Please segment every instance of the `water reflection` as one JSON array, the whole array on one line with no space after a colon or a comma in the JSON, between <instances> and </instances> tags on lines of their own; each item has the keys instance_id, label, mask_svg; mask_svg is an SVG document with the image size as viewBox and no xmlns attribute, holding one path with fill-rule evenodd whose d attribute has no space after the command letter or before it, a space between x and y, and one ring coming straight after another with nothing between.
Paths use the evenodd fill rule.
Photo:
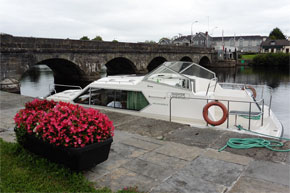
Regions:
<instances>
[{"instance_id":1,"label":"water reflection","mask_svg":"<svg viewBox=\"0 0 290 193\"><path fill-rule=\"evenodd\" d=\"M280 83L290 83L289 68L283 68L285 69L278 68L250 67L246 67L240 66L242 67L230 68L211 68L209 69L215 72L217 77L218 77L219 82L245 83L249 84L258 85L267 85L273 88L275 88L279 87Z\"/></svg>"},{"instance_id":2,"label":"water reflection","mask_svg":"<svg viewBox=\"0 0 290 193\"><path fill-rule=\"evenodd\" d=\"M49 89L49 85L51 85L54 83L54 79L53 72L48 66L44 65L36 65L32 67L23 75L23 76L20 83L21 83L20 91L21 95L36 97L42 97L46 96L50 93Z\"/></svg>"}]
</instances>

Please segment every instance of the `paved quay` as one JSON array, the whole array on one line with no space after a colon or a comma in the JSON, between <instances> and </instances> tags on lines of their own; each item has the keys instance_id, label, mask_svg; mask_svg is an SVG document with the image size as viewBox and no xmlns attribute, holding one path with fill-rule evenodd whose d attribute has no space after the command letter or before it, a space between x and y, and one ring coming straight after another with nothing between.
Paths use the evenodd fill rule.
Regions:
<instances>
[{"instance_id":1,"label":"paved quay","mask_svg":"<svg viewBox=\"0 0 290 193\"><path fill-rule=\"evenodd\" d=\"M219 130L212 128L204 128L200 129L181 124L106 111L102 111L112 119L116 128L114 139L108 160L83 173L89 181L93 182L97 188L106 186L115 191L127 187L132 187L137 186L139 191L155 193L160 192L218 192L222 193L245 192L257 193L268 192L290 192L289 184L290 166L289 152L274 152L264 148L259 148L244 150L240 150L227 148L222 152L216 151L223 146L229 138L238 137L257 137L250 135L245 135L234 132L223 130ZM25 102L33 100L32 98L4 92L0 91L0 137L7 141L15 142L15 138L13 130L14 125L13 118L17 111L24 107ZM290 149L290 142L285 142L284 149Z\"/></svg>"}]
</instances>

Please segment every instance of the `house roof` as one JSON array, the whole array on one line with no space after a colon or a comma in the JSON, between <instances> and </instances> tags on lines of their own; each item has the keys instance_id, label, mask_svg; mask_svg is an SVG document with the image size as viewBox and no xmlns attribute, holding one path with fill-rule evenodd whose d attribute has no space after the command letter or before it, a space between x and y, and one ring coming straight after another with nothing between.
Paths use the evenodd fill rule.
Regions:
<instances>
[{"instance_id":1,"label":"house roof","mask_svg":"<svg viewBox=\"0 0 290 193\"><path fill-rule=\"evenodd\" d=\"M188 36L182 36L175 39L174 41L181 42L179 41L184 41L185 40L190 41L191 37L191 35L186 35ZM192 39L194 39L194 38L199 36L200 35L206 38L206 34L202 32L201 32L194 34L193 36L192 34ZM207 37L211 38L213 37L209 36Z\"/></svg>"},{"instance_id":2,"label":"house roof","mask_svg":"<svg viewBox=\"0 0 290 193\"><path fill-rule=\"evenodd\" d=\"M188 36L182 36L175 39L174 41L181 41L186 40L190 41L191 35L186 35Z\"/></svg>"},{"instance_id":3,"label":"house roof","mask_svg":"<svg viewBox=\"0 0 290 193\"><path fill-rule=\"evenodd\" d=\"M265 47L275 47L288 46L290 45L290 41L285 39L277 40L268 39L260 44L262 45L260 46Z\"/></svg>"},{"instance_id":4,"label":"house roof","mask_svg":"<svg viewBox=\"0 0 290 193\"><path fill-rule=\"evenodd\" d=\"M232 39L236 39L237 40L241 38L247 40L253 40L258 39L267 38L267 36L253 35L249 35L251 36L223 36L225 37L220 36L216 37L212 37L214 41L221 41L223 37L225 41L228 40Z\"/></svg>"}]
</instances>

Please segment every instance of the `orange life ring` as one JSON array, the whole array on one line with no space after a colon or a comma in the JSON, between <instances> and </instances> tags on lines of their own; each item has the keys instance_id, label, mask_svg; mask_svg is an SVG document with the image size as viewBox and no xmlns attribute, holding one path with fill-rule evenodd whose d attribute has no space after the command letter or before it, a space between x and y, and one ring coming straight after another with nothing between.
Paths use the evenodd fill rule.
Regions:
<instances>
[{"instance_id":1,"label":"orange life ring","mask_svg":"<svg viewBox=\"0 0 290 193\"><path fill-rule=\"evenodd\" d=\"M220 102L216 101L211 101L213 102L210 102L204 106L203 111L203 116L205 121L209 124L214 125L214 126L223 124L227 118L228 114L228 110L226 109L225 105ZM209 119L208 114L208 109L212 106L218 106L222 109L223 113L223 115L221 119L217 121L212 121L214 120Z\"/></svg>"},{"instance_id":2,"label":"orange life ring","mask_svg":"<svg viewBox=\"0 0 290 193\"><path fill-rule=\"evenodd\" d=\"M250 85L246 85L243 89L242 87L242 90L249 89L252 91L253 97L254 98L256 98L257 94L255 89L251 86Z\"/></svg>"}]
</instances>

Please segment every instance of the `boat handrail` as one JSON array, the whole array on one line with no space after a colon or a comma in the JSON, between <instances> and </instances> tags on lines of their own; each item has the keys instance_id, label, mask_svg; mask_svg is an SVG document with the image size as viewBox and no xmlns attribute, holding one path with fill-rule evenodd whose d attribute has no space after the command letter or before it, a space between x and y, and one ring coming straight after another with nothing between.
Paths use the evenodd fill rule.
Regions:
<instances>
[{"instance_id":1,"label":"boat handrail","mask_svg":"<svg viewBox=\"0 0 290 193\"><path fill-rule=\"evenodd\" d=\"M218 79L219 78L215 77L211 79L210 79L207 89L205 97L206 95L207 97L210 87L214 86L214 92L215 90ZM215 84L211 86L211 82L214 81L215 81Z\"/></svg>"},{"instance_id":2,"label":"boat handrail","mask_svg":"<svg viewBox=\"0 0 290 193\"><path fill-rule=\"evenodd\" d=\"M59 87L68 87L77 88L81 90L82 90L82 87L81 86L73 85L58 84L49 84L49 91L53 90L55 94L57 93L55 87L56 86ZM51 90L51 86L54 86L52 89Z\"/></svg>"},{"instance_id":3,"label":"boat handrail","mask_svg":"<svg viewBox=\"0 0 290 193\"><path fill-rule=\"evenodd\" d=\"M261 88L262 90L260 91L261 95L261 98L265 97L264 96L265 89L263 88L267 88L269 92L269 112L268 112L270 116L271 104L272 106L272 100L273 88L269 86L265 85L257 85L242 83L220 83L219 81L219 85L228 85L233 87L236 86L236 87L239 86L239 89L246 88L246 86L252 86L254 88Z\"/></svg>"},{"instance_id":4,"label":"boat handrail","mask_svg":"<svg viewBox=\"0 0 290 193\"><path fill-rule=\"evenodd\" d=\"M172 117L172 100L175 99L185 99L202 100L206 100L208 104L209 101L222 101L227 103L227 108L229 111L230 105L230 103L238 103L236 102L243 103L248 103L249 105L249 110L248 114L249 118L248 130L250 130L251 121L251 117L254 116L260 116L261 114L261 126L263 126L264 118L264 99L260 99L259 101L252 101L234 100L219 99L211 98L207 98L189 97L182 97L170 96L169 103L169 120L171 123ZM261 108L259 113L252 114L252 104L259 104L262 103L262 110ZM227 119L227 128L229 128L229 118L230 120L229 113L228 112ZM240 113L236 113L237 116ZM208 126L208 122L206 125Z\"/></svg>"},{"instance_id":5,"label":"boat handrail","mask_svg":"<svg viewBox=\"0 0 290 193\"><path fill-rule=\"evenodd\" d=\"M128 80L123 80L123 81L111 79L109 80L100 80L97 82L101 83L105 83L106 84L112 82L120 84L125 83L130 83L132 85L136 84L135 83L134 84L135 80L134 81Z\"/></svg>"}]
</instances>

